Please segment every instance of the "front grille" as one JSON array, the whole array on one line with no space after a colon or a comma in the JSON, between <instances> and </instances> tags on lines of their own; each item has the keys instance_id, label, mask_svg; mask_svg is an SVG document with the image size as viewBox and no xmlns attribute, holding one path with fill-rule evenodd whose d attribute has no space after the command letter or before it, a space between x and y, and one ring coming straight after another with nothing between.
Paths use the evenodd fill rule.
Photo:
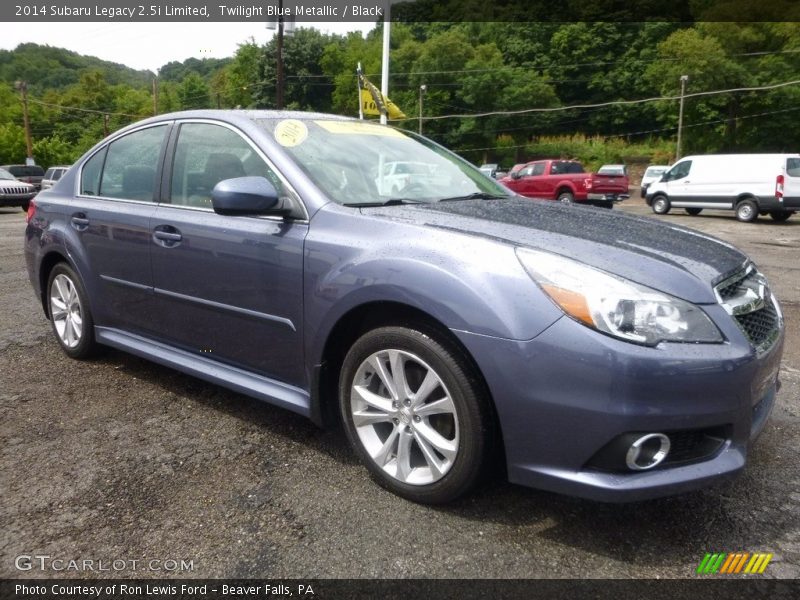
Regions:
<instances>
[{"instance_id":1,"label":"front grille","mask_svg":"<svg viewBox=\"0 0 800 600\"><path fill-rule=\"evenodd\" d=\"M735 317L739 325L742 329L751 343L755 346L760 346L769 339L778 327L779 321L778 314L771 300L768 300L766 305L762 309Z\"/></svg>"},{"instance_id":2,"label":"front grille","mask_svg":"<svg viewBox=\"0 0 800 600\"><path fill-rule=\"evenodd\" d=\"M766 351L778 337L781 325L781 316L763 277L752 265L725 281L715 289L721 304L734 319L750 343L760 351Z\"/></svg>"}]
</instances>

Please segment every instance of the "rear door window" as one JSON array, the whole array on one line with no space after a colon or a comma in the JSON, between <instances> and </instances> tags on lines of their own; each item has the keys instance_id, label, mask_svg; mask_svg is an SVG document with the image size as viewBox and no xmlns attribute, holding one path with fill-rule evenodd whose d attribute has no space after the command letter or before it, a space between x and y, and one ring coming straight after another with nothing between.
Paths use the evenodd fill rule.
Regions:
<instances>
[{"instance_id":1,"label":"rear door window","mask_svg":"<svg viewBox=\"0 0 800 600\"><path fill-rule=\"evenodd\" d=\"M800 177L800 158L788 158L787 161L786 170L786 174L791 177Z\"/></svg>"},{"instance_id":2,"label":"rear door window","mask_svg":"<svg viewBox=\"0 0 800 600\"><path fill-rule=\"evenodd\" d=\"M109 146L101 178L99 195L105 197L154 202L157 169L162 146L167 128L166 124L136 131L112 142Z\"/></svg>"}]
</instances>

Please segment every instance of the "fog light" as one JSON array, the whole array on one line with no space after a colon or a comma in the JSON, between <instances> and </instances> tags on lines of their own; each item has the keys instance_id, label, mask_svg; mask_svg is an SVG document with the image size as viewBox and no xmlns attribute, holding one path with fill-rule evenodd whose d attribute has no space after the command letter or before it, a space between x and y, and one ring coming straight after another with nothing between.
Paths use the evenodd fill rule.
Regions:
<instances>
[{"instance_id":1,"label":"fog light","mask_svg":"<svg viewBox=\"0 0 800 600\"><path fill-rule=\"evenodd\" d=\"M666 457L670 449L670 441L668 437L661 433L652 433L640 437L633 442L627 452L626 457L626 463L629 469L639 471L651 469L660 464Z\"/></svg>"}]
</instances>

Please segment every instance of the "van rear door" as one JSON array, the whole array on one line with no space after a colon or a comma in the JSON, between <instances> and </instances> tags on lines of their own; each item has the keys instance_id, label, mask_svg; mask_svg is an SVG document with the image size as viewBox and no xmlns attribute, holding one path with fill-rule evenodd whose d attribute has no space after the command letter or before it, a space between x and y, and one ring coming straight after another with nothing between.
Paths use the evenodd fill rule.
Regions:
<instances>
[{"instance_id":1,"label":"van rear door","mask_svg":"<svg viewBox=\"0 0 800 600\"><path fill-rule=\"evenodd\" d=\"M800 157L789 157L786 161L785 175L784 180L784 196L783 204L786 209L795 210L800 210Z\"/></svg>"}]
</instances>

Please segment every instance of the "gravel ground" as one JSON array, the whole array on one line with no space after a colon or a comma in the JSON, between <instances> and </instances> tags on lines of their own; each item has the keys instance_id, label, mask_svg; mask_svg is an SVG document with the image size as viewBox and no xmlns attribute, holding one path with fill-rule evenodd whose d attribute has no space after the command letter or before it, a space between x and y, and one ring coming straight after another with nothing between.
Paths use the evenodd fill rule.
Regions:
<instances>
[{"instance_id":1,"label":"gravel ground","mask_svg":"<svg viewBox=\"0 0 800 600\"><path fill-rule=\"evenodd\" d=\"M50 569L21 572L13 566L18 555L49 555L55 559L125 561L124 569L82 576L324 577L688 577L707 551L762 551L776 554L765 576L800 578L800 484L797 442L800 436L800 216L778 226L765 218L754 224L740 224L729 214L655 217L637 197L618 209L695 227L743 247L768 275L786 311L788 336L781 375L783 383L772 418L751 453L748 470L735 481L679 497L627 505L607 505L531 490L495 480L458 504L436 508L413 505L380 489L354 460L341 433L321 431L305 419L114 350L91 362L75 362L62 355L27 281L22 250L25 217L18 209L0 209L0 495L0 577L77 575ZM174 570L168 560L191 561L193 570ZM143 570L151 559L162 571Z\"/></svg>"}]
</instances>

